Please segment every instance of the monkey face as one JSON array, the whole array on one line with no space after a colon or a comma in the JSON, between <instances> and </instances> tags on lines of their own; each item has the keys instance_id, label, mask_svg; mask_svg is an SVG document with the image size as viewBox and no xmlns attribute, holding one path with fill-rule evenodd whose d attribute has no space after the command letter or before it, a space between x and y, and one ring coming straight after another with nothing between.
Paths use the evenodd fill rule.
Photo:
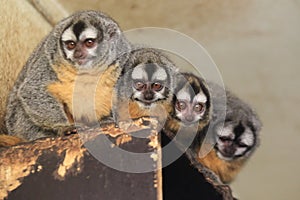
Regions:
<instances>
[{"instance_id":1,"label":"monkey face","mask_svg":"<svg viewBox=\"0 0 300 200\"><path fill-rule=\"evenodd\" d=\"M175 106L175 111L176 117L184 124L182 125L188 126L198 122L203 118L207 108L206 104L208 100L208 98L201 89L196 91L199 93L195 94L195 91L191 87L189 83L186 84L186 85L175 94L176 95Z\"/></svg>"},{"instance_id":2,"label":"monkey face","mask_svg":"<svg viewBox=\"0 0 300 200\"><path fill-rule=\"evenodd\" d=\"M159 101L167 98L169 92L168 88L169 82L169 77L166 70L161 66L151 63L153 64L141 64L136 66L133 70L131 74L132 90L132 99L137 101L140 105L144 107L148 107Z\"/></svg>"},{"instance_id":3,"label":"monkey face","mask_svg":"<svg viewBox=\"0 0 300 200\"><path fill-rule=\"evenodd\" d=\"M98 13L90 12L83 13L78 16L76 20L69 22L70 23L62 32L60 38L60 44L62 51L63 56L69 61L76 67L80 69L88 69L97 66L109 65L119 56L127 51L127 45L129 49L129 44L123 37L120 29L116 23L111 19L104 15ZM124 46L124 52L120 52L123 51Z\"/></svg>"},{"instance_id":4,"label":"monkey face","mask_svg":"<svg viewBox=\"0 0 300 200\"><path fill-rule=\"evenodd\" d=\"M216 129L216 145L215 147L217 151L217 155L221 158L225 160L232 160L237 158L246 156L252 151L254 146L255 146L256 140L255 134L253 129L249 126L245 126L241 121L237 124L235 124L230 121L226 121L223 128L219 125Z\"/></svg>"},{"instance_id":5,"label":"monkey face","mask_svg":"<svg viewBox=\"0 0 300 200\"><path fill-rule=\"evenodd\" d=\"M87 67L93 64L93 63L97 57L97 53L99 50L99 45L102 39L101 33L94 27L87 27L84 22L79 22L64 31L61 38L62 44L66 58L70 60L79 66L83 66Z\"/></svg>"}]
</instances>

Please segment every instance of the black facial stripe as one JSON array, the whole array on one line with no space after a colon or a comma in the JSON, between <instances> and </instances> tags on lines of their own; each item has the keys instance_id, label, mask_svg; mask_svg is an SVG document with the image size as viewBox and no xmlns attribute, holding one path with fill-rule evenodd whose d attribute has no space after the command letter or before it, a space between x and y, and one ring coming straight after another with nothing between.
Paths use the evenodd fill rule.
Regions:
<instances>
[{"instance_id":1,"label":"black facial stripe","mask_svg":"<svg viewBox=\"0 0 300 200\"><path fill-rule=\"evenodd\" d=\"M197 78L198 79L197 81L193 80L190 84L189 91L188 91L190 95L190 99L191 99L190 103L192 103L194 98L195 98L195 96L201 92L205 93L204 94L207 98L207 102L205 103L206 105L207 110L209 110L210 106L210 97L208 89L207 89L201 80Z\"/></svg>"},{"instance_id":2,"label":"black facial stripe","mask_svg":"<svg viewBox=\"0 0 300 200\"><path fill-rule=\"evenodd\" d=\"M200 82L201 88L201 89L207 98L206 105L206 110L209 110L210 108L210 104L211 102L210 97L210 93L208 89L203 83L204 82Z\"/></svg>"},{"instance_id":3,"label":"black facial stripe","mask_svg":"<svg viewBox=\"0 0 300 200\"><path fill-rule=\"evenodd\" d=\"M194 98L197 93L196 94L195 89L196 89L198 88L193 88L191 84L189 88L188 86L188 93L190 96L190 103L192 103Z\"/></svg>"},{"instance_id":4,"label":"black facial stripe","mask_svg":"<svg viewBox=\"0 0 300 200\"><path fill-rule=\"evenodd\" d=\"M167 76L166 80L159 80L155 78L153 78L153 75L159 70L157 69L162 67L161 66L155 63L149 63L145 64L145 67L146 65L145 70L147 74L149 83L151 81L153 83L157 82L163 85L163 86L167 86L167 84L169 81L170 80L168 72L167 74L166 72Z\"/></svg>"},{"instance_id":5,"label":"black facial stripe","mask_svg":"<svg viewBox=\"0 0 300 200\"><path fill-rule=\"evenodd\" d=\"M244 132L245 131L245 127L243 126L241 122L234 128L234 130L233 131L235 135L235 139L239 138Z\"/></svg>"},{"instance_id":6,"label":"black facial stripe","mask_svg":"<svg viewBox=\"0 0 300 200\"><path fill-rule=\"evenodd\" d=\"M256 131L256 130L252 123L248 121L247 124L248 128L249 126L251 130L254 134Z\"/></svg>"},{"instance_id":7,"label":"black facial stripe","mask_svg":"<svg viewBox=\"0 0 300 200\"><path fill-rule=\"evenodd\" d=\"M147 63L149 64L145 64L145 70L148 76L148 79L149 81L153 79L152 78L153 74L157 71L158 66L154 63Z\"/></svg>"},{"instance_id":8,"label":"black facial stripe","mask_svg":"<svg viewBox=\"0 0 300 200\"><path fill-rule=\"evenodd\" d=\"M85 30L86 26L86 24L82 21L78 21L73 27L73 31L78 41L79 39L79 37L81 33Z\"/></svg>"},{"instance_id":9,"label":"black facial stripe","mask_svg":"<svg viewBox=\"0 0 300 200\"><path fill-rule=\"evenodd\" d=\"M63 54L64 58L68 58L67 57L64 47L64 43L61 39L60 42L60 47Z\"/></svg>"},{"instance_id":10,"label":"black facial stripe","mask_svg":"<svg viewBox=\"0 0 300 200\"><path fill-rule=\"evenodd\" d=\"M196 82L191 82L193 83L190 83L189 92L190 93L192 98L195 98L193 97L197 94L200 93L201 89L198 84L194 83ZM193 96L191 95L195 95Z\"/></svg>"}]
</instances>

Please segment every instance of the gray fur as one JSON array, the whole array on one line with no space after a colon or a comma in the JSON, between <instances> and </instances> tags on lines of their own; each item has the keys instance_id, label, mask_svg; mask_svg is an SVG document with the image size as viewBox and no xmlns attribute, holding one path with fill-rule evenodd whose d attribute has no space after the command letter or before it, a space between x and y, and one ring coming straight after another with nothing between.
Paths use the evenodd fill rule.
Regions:
<instances>
[{"instance_id":1,"label":"gray fur","mask_svg":"<svg viewBox=\"0 0 300 200\"><path fill-rule=\"evenodd\" d=\"M63 109L63 105L47 92L47 85L58 80L56 74L51 66L60 60L65 59L60 41L61 36L64 30L74 23L80 20L103 31L104 40L107 40L103 45L94 66L107 66L113 62L125 52L130 49L130 45L123 35L117 23L108 16L98 11L82 11L74 14L58 23L45 39L41 42L32 54L23 68L10 94L7 107L6 122L7 129L10 135L15 135L28 140L32 140L38 138L51 135L56 135L68 129L72 128L68 121L65 113ZM109 37L112 32L116 32L110 39Z\"/></svg>"},{"instance_id":2,"label":"gray fur","mask_svg":"<svg viewBox=\"0 0 300 200\"><path fill-rule=\"evenodd\" d=\"M214 127L213 130L215 131L221 126L226 127L230 125L236 127L241 123L245 127L251 128L255 137L255 141L252 147L249 152L245 155L246 157L252 154L259 143L259 133L261 129L262 124L258 116L252 108L246 103L235 95L230 91L226 89L226 104L220 101L220 94L225 90L220 86L212 82L208 82L210 89L212 95L213 103L213 115L211 123ZM222 113L226 108L226 115L224 125L223 125L218 116L222 115Z\"/></svg>"}]
</instances>

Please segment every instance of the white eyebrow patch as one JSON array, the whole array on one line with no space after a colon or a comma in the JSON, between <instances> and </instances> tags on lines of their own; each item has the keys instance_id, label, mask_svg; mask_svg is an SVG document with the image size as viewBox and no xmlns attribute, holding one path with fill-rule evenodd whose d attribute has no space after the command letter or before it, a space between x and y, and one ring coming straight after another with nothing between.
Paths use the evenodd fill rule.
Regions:
<instances>
[{"instance_id":1,"label":"white eyebrow patch","mask_svg":"<svg viewBox=\"0 0 300 200\"><path fill-rule=\"evenodd\" d=\"M98 31L94 28L88 28L86 29L80 34L79 39L82 40L88 38L97 38Z\"/></svg>"},{"instance_id":2,"label":"white eyebrow patch","mask_svg":"<svg viewBox=\"0 0 300 200\"><path fill-rule=\"evenodd\" d=\"M228 126L223 128L222 127L218 128L217 133L218 137L228 137L233 140L235 137L234 133L233 132L233 128L232 126Z\"/></svg>"},{"instance_id":3,"label":"white eyebrow patch","mask_svg":"<svg viewBox=\"0 0 300 200\"><path fill-rule=\"evenodd\" d=\"M132 79L137 80L148 80L148 76L144 68L144 65L140 64L142 65L137 65L133 70L131 75Z\"/></svg>"},{"instance_id":4,"label":"white eyebrow patch","mask_svg":"<svg viewBox=\"0 0 300 200\"><path fill-rule=\"evenodd\" d=\"M249 146L252 146L254 143L254 136L252 132L249 128L247 128L244 133L240 136L241 142Z\"/></svg>"},{"instance_id":5,"label":"white eyebrow patch","mask_svg":"<svg viewBox=\"0 0 300 200\"><path fill-rule=\"evenodd\" d=\"M61 40L65 42L66 41L73 40L71 41L76 41L76 37L71 29L72 28L70 28L66 29L63 33L61 39L63 39Z\"/></svg>"},{"instance_id":6,"label":"white eyebrow patch","mask_svg":"<svg viewBox=\"0 0 300 200\"><path fill-rule=\"evenodd\" d=\"M235 152L234 155L237 156L244 154L244 152L248 149L244 147L238 147Z\"/></svg>"},{"instance_id":7,"label":"white eyebrow patch","mask_svg":"<svg viewBox=\"0 0 300 200\"><path fill-rule=\"evenodd\" d=\"M196 102L206 103L207 102L207 98L205 94L201 91L200 93L199 93L195 96L193 101Z\"/></svg>"},{"instance_id":8,"label":"white eyebrow patch","mask_svg":"<svg viewBox=\"0 0 300 200\"><path fill-rule=\"evenodd\" d=\"M178 93L176 95L177 99L181 100L185 100L189 102L190 102L191 99L189 91L188 92L187 87L182 88L179 92L178 90Z\"/></svg>"},{"instance_id":9,"label":"white eyebrow patch","mask_svg":"<svg viewBox=\"0 0 300 200\"><path fill-rule=\"evenodd\" d=\"M158 67L158 69L154 72L152 76L152 80L156 80L165 81L167 78L167 74L165 70L166 69L161 68L163 67Z\"/></svg>"}]
</instances>

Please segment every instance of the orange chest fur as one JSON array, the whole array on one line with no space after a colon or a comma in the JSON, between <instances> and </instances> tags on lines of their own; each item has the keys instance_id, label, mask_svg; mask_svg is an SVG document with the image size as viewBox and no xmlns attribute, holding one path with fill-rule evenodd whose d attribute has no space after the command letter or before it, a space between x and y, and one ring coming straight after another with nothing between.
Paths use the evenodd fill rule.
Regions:
<instances>
[{"instance_id":1,"label":"orange chest fur","mask_svg":"<svg viewBox=\"0 0 300 200\"><path fill-rule=\"evenodd\" d=\"M198 161L211 170L217 174L224 183L228 183L232 181L240 170L244 162L243 160L236 160L228 161L220 159L217 155L215 150L213 149L212 151L203 158L198 158Z\"/></svg>"},{"instance_id":2,"label":"orange chest fur","mask_svg":"<svg viewBox=\"0 0 300 200\"><path fill-rule=\"evenodd\" d=\"M136 101L129 100L125 100L123 101L119 101L118 104L118 110L117 110L119 118L119 121L125 121L129 119L134 119L142 117L153 117L157 118L160 122L164 122L166 120L169 108L169 103L168 103L164 101L154 103L156 104L148 108L142 106Z\"/></svg>"},{"instance_id":3,"label":"orange chest fur","mask_svg":"<svg viewBox=\"0 0 300 200\"><path fill-rule=\"evenodd\" d=\"M92 71L88 71L85 73L79 72L71 66L67 64L61 64L53 67L59 80L48 85L48 90L56 99L67 107L72 115L77 119L83 119L88 122L98 120L105 117L110 116L112 107L112 98L114 91L114 87L119 76L121 71L120 67L117 65L110 66L102 72Z\"/></svg>"}]
</instances>

